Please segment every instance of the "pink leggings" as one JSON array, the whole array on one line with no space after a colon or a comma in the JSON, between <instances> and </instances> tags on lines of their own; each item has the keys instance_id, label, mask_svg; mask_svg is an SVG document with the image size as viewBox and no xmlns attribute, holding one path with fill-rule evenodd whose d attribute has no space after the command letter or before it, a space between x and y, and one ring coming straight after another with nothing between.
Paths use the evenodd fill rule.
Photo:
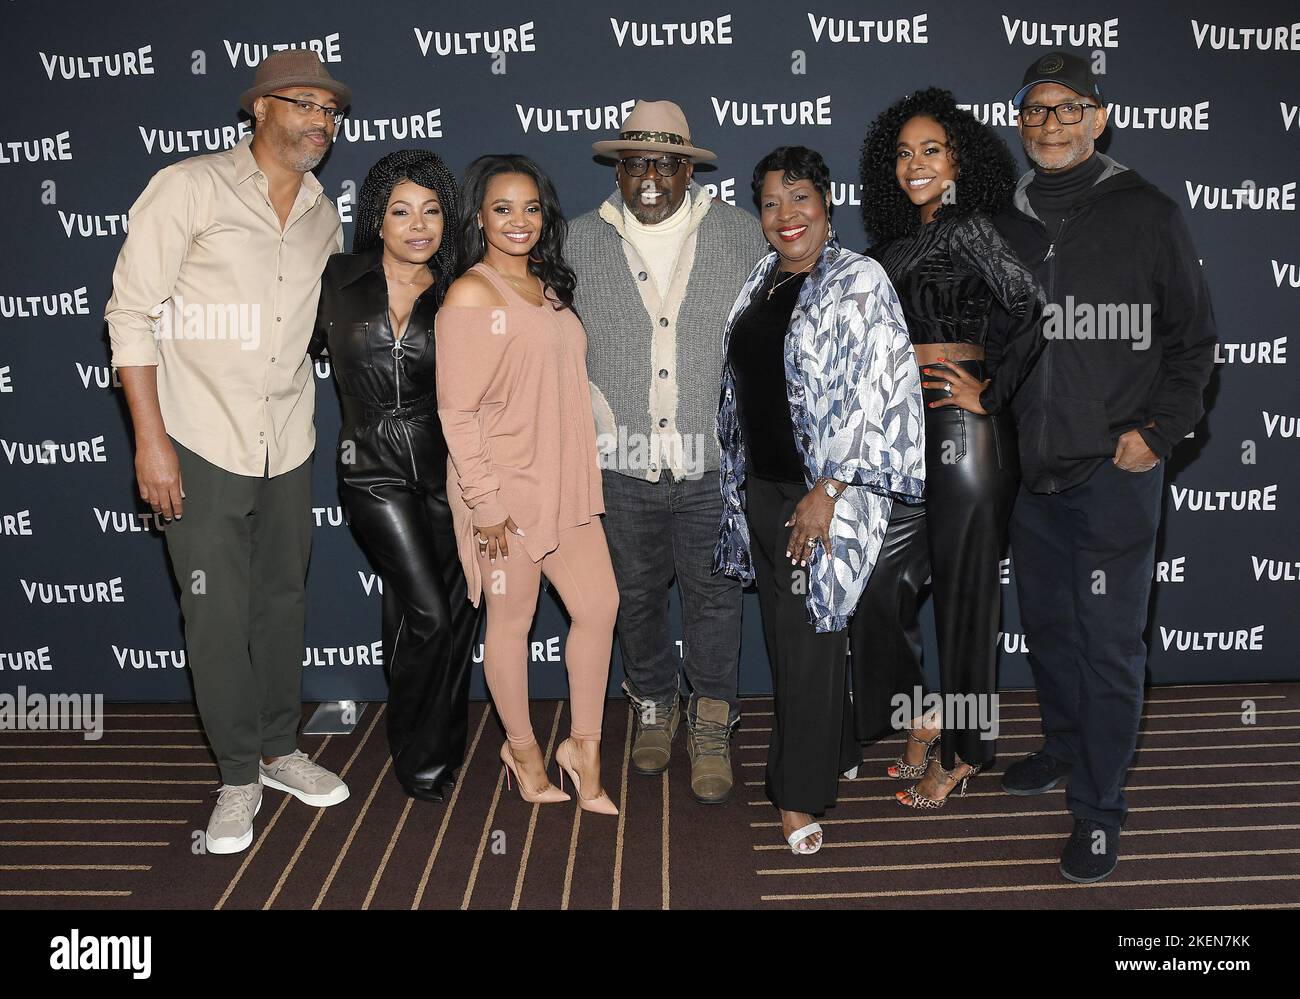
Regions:
<instances>
[{"instance_id":1,"label":"pink leggings","mask_svg":"<svg viewBox=\"0 0 1300 999\"><path fill-rule=\"evenodd\" d=\"M488 607L484 656L485 678L511 745L519 750L535 744L529 709L527 640L537 606L542 572L557 592L572 619L564 651L569 680L571 717L570 734L574 739L595 740L600 738L618 600L618 592L602 524L595 516L588 524L559 530L558 547L535 564L518 544L513 547L514 557L507 561L498 556L495 566L483 565L483 593Z\"/></svg>"}]
</instances>

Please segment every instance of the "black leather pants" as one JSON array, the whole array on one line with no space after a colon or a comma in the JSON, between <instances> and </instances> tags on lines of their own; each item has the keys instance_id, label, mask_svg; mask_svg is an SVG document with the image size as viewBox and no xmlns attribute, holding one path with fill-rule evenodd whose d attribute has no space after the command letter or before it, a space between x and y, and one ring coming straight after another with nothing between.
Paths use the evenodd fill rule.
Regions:
<instances>
[{"instance_id":1,"label":"black leather pants","mask_svg":"<svg viewBox=\"0 0 1300 999\"><path fill-rule=\"evenodd\" d=\"M419 453L437 413L430 410L399 416L367 414L357 422L347 421L347 403L340 447L352 444L351 463L340 452L339 473L343 502L365 550L383 581L381 638L389 686L387 726L394 773L409 796L441 802L455 779L454 771L463 763L467 740L468 700L472 655L482 613L468 601L466 581L457 552L445 484L445 464Z\"/></svg>"},{"instance_id":2,"label":"black leather pants","mask_svg":"<svg viewBox=\"0 0 1300 999\"><path fill-rule=\"evenodd\" d=\"M996 709L997 634L1001 608L1000 561L1007 549L1009 519L1019 484L1019 463L1014 424L1009 413L981 417L951 405L933 409L926 407L926 500L923 514L895 501L882 551L851 624L855 715L859 739L872 739L919 716L921 706L909 702L908 718L896 717L890 702L894 693L912 694L921 683L921 646L917 614L919 591L928 573L931 578L943 695L963 697L961 712L950 698L945 704L941 762L949 770L958 758L973 765L991 762L996 748L989 731ZM977 378L986 378L982 361L962 361L961 366ZM944 391L923 389L926 403L945 396Z\"/></svg>"},{"instance_id":3,"label":"black leather pants","mask_svg":"<svg viewBox=\"0 0 1300 999\"><path fill-rule=\"evenodd\" d=\"M849 625L855 729L859 742L871 742L891 735L916 717L911 710L899 713L891 701L896 692L911 695L919 688L925 694L922 670L922 637L918 614L922 592L930 577L929 548L925 505L908 505L895 500L893 504L888 529L878 558Z\"/></svg>"}]
</instances>

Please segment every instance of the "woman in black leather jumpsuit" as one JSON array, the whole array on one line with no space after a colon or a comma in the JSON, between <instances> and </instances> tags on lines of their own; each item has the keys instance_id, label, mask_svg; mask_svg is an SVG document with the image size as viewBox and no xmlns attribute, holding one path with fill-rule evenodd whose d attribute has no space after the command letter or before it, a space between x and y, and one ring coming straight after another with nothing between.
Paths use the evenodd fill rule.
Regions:
<instances>
[{"instance_id":1,"label":"woman in black leather jumpsuit","mask_svg":"<svg viewBox=\"0 0 1300 999\"><path fill-rule=\"evenodd\" d=\"M1015 165L1003 141L956 105L951 93L931 88L908 96L885 111L871 126L862 151L863 215L867 228L879 241L872 251L896 289L920 368L925 402L926 488L924 508L895 504L882 550L851 627L858 737L873 738L902 722L909 727L909 744L888 776L921 781L895 797L909 807L938 807L995 755L997 637L1001 606L999 562L1007 548L1009 519L1020 480L1017 441L1009 402L1046 345L1040 327L1045 299L1034 278L994 228L990 217L1011 201ZM928 575L931 579L944 701L938 718L912 696L922 688L918 602ZM897 692L909 695L906 719L889 716ZM958 702L977 712L962 718ZM937 741L940 758L929 761Z\"/></svg>"},{"instance_id":2,"label":"woman in black leather jumpsuit","mask_svg":"<svg viewBox=\"0 0 1300 999\"><path fill-rule=\"evenodd\" d=\"M459 214L454 176L434 153L403 149L376 162L360 189L352 252L333 255L326 265L311 352L316 356L327 346L343 409L337 463L342 501L362 545L383 581L381 636L389 687L387 726L394 773L410 797L442 802L465 755L472 650L478 634L480 613L468 600L446 494L447 450L436 408L434 317L456 270L456 242L450 228Z\"/></svg>"}]
</instances>

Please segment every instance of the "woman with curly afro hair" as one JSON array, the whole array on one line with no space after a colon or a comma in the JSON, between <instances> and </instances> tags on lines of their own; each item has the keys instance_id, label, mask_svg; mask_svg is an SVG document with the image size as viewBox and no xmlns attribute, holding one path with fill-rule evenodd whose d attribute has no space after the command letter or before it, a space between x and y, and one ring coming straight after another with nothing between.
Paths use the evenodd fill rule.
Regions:
<instances>
[{"instance_id":1,"label":"woman with curly afro hair","mask_svg":"<svg viewBox=\"0 0 1300 999\"><path fill-rule=\"evenodd\" d=\"M873 122L863 143L860 163L864 224L875 241L871 254L882 264L897 292L924 379L927 488L924 508L895 504L882 554L855 615L852 632L858 735L866 740L902 724L909 729L904 751L888 776L918 782L895 796L905 807L936 808L993 758L994 744L987 720L996 716L996 642L1000 613L999 561L1006 550L1009 518L1019 482L1017 444L1008 402L1042 351L1045 342L1040 331L1044 297L1035 280L993 226L990 218L1011 200L1015 176L1014 161L1002 140L956 104L951 92L932 88L913 93L893 104ZM944 706L980 707L979 712L936 709L931 695L902 717L889 718L894 693L922 689L917 599L928 575L932 582Z\"/></svg>"},{"instance_id":2,"label":"woman with curly afro hair","mask_svg":"<svg viewBox=\"0 0 1300 999\"><path fill-rule=\"evenodd\" d=\"M410 148L381 158L368 173L359 191L353 252L331 256L324 273L312 350L317 357L326 345L342 403L343 418L338 451L340 493L354 531L383 581L381 640L389 684L388 734L394 774L408 796L441 802L465 756L471 659L480 614L468 600L446 492L447 448L436 407L434 318L456 270L458 197L455 177L435 153Z\"/></svg>"}]
</instances>

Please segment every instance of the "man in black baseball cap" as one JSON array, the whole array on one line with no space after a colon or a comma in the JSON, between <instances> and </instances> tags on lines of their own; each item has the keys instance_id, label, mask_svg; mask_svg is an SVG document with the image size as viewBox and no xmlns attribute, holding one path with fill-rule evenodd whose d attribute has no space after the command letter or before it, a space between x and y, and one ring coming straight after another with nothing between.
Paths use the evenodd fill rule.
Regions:
<instances>
[{"instance_id":1,"label":"man in black baseball cap","mask_svg":"<svg viewBox=\"0 0 1300 999\"><path fill-rule=\"evenodd\" d=\"M1041 750L1007 768L1001 786L1012 795L1043 794L1068 777L1067 803L1076 825L1062 852L1060 871L1071 882L1094 882L1108 876L1118 861L1117 843L1126 813L1123 786L1135 747L1142 707L1146 654L1144 642L1166 459L1203 416L1202 395L1213 368L1215 329L1209 294L1179 206L1140 176L1094 148L1108 120L1097 79L1085 58L1051 51L1034 60L1015 96L1022 142L1033 169L1019 180L1011 206L996 218L998 228L1047 290L1044 332L1050 343L1012 402L1019 431L1023 483L1011 523L1013 567L1046 740ZM1093 321L1075 327L1081 305Z\"/></svg>"},{"instance_id":2,"label":"man in black baseball cap","mask_svg":"<svg viewBox=\"0 0 1300 999\"><path fill-rule=\"evenodd\" d=\"M1020 133L1026 153L1038 172L1038 185L1032 193L1041 197L1052 216L1044 221L1060 225L1056 210L1068 203L1071 195L1084 191L1096 181L1103 169L1105 157L1094 159L1082 173L1074 173L1067 179L1060 175L1092 157L1095 142L1104 131L1108 115L1102 102L1100 85L1088 62L1079 56L1065 52L1050 52L1033 62L1024 75L1023 82L1013 101L1020 113Z\"/></svg>"},{"instance_id":3,"label":"man in black baseball cap","mask_svg":"<svg viewBox=\"0 0 1300 999\"><path fill-rule=\"evenodd\" d=\"M1053 51L1042 56L1026 70L1021 88L1012 100L1015 107L1020 108L1028 92L1037 84L1052 83L1061 84L1080 96L1092 98L1098 104L1102 103L1100 83L1087 60L1070 52Z\"/></svg>"}]
</instances>

